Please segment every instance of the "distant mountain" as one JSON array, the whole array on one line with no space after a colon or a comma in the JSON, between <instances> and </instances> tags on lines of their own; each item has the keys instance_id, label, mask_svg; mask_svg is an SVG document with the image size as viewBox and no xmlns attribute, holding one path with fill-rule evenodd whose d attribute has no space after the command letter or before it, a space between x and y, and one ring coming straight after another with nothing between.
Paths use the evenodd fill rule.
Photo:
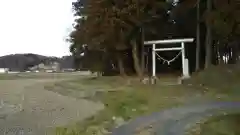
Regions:
<instances>
[{"instance_id":1,"label":"distant mountain","mask_svg":"<svg viewBox=\"0 0 240 135\"><path fill-rule=\"evenodd\" d=\"M9 68L10 71L23 71L27 70L31 67L32 67L41 63L47 64L49 63L56 62L60 63L60 67L63 68L74 68L74 64L73 57L71 56L65 56L61 58L55 57L50 57L36 54L28 53L26 54L16 54L1 56L0 59L0 68Z\"/></svg>"}]
</instances>

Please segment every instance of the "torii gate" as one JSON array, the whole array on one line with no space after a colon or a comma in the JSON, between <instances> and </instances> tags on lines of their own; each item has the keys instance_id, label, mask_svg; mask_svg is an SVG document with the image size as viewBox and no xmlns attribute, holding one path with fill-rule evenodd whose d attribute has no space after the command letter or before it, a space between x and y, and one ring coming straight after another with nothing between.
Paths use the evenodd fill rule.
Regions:
<instances>
[{"instance_id":1,"label":"torii gate","mask_svg":"<svg viewBox=\"0 0 240 135\"><path fill-rule=\"evenodd\" d=\"M144 45L152 45L152 76L155 80L156 76L156 52L161 51L167 51L180 50L182 55L182 74L183 74L182 78L188 78L190 77L189 72L189 64L188 60L185 56L185 43L189 43L194 41L194 39L192 38L188 38L186 39L176 39L162 40L146 41L145 40ZM174 43L181 43L181 46L179 47L160 48L156 48L156 44L172 44Z\"/></svg>"}]
</instances>

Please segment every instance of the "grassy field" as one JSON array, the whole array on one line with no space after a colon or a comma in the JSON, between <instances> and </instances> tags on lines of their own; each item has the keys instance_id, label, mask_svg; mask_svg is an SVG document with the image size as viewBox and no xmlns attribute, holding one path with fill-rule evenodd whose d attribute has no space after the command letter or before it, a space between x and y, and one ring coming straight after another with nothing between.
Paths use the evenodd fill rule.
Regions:
<instances>
[{"instance_id":1,"label":"grassy field","mask_svg":"<svg viewBox=\"0 0 240 135\"><path fill-rule=\"evenodd\" d=\"M230 115L218 116L211 118L205 122L197 126L194 130L192 128L192 131L188 134L195 135L239 135L240 133L240 127L239 129L240 123L240 114L234 114Z\"/></svg>"},{"instance_id":2,"label":"grassy field","mask_svg":"<svg viewBox=\"0 0 240 135\"><path fill-rule=\"evenodd\" d=\"M107 134L112 128L122 124L131 119L141 115L180 105L193 103L196 102L204 102L216 100L239 100L240 94L239 90L240 86L239 82L240 78L240 72L234 67L223 67L221 68L215 67L203 72L193 75L192 79L185 81L183 85L166 85L169 79L172 83L174 79L165 78L161 78L156 85L145 85L140 83L133 77L129 78L113 77L89 78L81 78L65 81L44 87L47 89L61 94L78 98L83 98L96 101L97 102L101 102L105 104L105 109L97 115L75 125L71 125L66 127L61 127L57 128L56 133L58 135L91 135L95 133L98 135ZM174 83L178 82L176 79Z\"/></svg>"}]
</instances>

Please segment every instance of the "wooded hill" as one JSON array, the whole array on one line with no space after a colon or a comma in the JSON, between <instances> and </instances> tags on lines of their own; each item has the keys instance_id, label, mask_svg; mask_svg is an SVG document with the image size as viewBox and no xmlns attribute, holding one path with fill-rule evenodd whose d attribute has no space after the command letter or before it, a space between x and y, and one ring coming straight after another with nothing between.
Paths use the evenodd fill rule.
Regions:
<instances>
[{"instance_id":1,"label":"wooded hill","mask_svg":"<svg viewBox=\"0 0 240 135\"><path fill-rule=\"evenodd\" d=\"M52 62L56 62L60 63L60 67L63 68L74 68L73 56L65 56L61 58L55 57L51 57L35 54L27 53L29 54L16 54L1 56L0 59L0 68L9 68L10 71L24 71L29 69L29 68L39 64L42 63L46 64Z\"/></svg>"}]
</instances>

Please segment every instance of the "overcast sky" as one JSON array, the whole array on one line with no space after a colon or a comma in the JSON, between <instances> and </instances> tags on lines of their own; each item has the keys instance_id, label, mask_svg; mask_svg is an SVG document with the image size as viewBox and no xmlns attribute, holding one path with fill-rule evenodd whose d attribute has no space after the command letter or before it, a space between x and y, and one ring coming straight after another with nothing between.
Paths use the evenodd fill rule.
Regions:
<instances>
[{"instance_id":1,"label":"overcast sky","mask_svg":"<svg viewBox=\"0 0 240 135\"><path fill-rule=\"evenodd\" d=\"M65 42L65 39L68 35L72 27L73 19L71 5L72 0L0 0L0 56L8 54L21 53L34 53L43 55L54 56L61 56L69 54L69 44Z\"/></svg>"}]
</instances>

